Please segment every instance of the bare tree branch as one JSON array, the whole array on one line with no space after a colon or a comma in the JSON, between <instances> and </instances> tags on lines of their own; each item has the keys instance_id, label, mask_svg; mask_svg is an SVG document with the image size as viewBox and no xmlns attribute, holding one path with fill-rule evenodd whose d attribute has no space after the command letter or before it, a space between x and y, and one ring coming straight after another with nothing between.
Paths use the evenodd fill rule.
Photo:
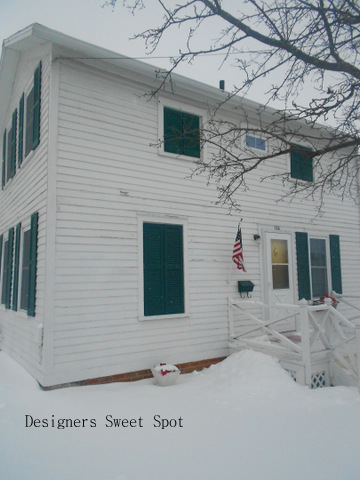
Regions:
<instances>
[{"instance_id":1,"label":"bare tree branch","mask_svg":"<svg viewBox=\"0 0 360 480\"><path fill-rule=\"evenodd\" d=\"M284 109L274 113L270 120L259 107L257 114L257 128L252 127L245 110L241 113L243 120L239 125L218 120L220 105L210 113L208 122L201 127L202 146L209 145L213 153L197 161L197 171L205 172L218 183L220 201L235 204L235 192L240 188L246 188L246 175L277 157L289 155L295 145L303 143L311 148L314 173L314 182L302 182L292 178L288 171L274 174L288 185L286 195L304 194L318 199L321 206L324 193L330 193L358 199L359 150L360 142L360 69L359 64L360 42L360 6L356 0L246 0L240 3L223 0L157 0L164 14L162 23L135 36L142 39L152 53L173 29L187 31L187 42L172 59L172 66L163 77L159 89L168 83L171 75L182 62L194 61L199 55L223 54L223 61L235 61L242 75L242 80L227 97L227 101L236 96L244 95L251 86L266 79L268 103L276 99L284 103ZM246 134L251 132L269 140L272 149L264 153L244 148ZM151 7L150 0L123 0L123 4L134 13L141 8ZM218 27L214 41L206 41L205 29L209 22ZM318 95L305 103L301 94L309 83ZM317 128L317 122L327 122L330 118L333 125L331 131ZM272 83L267 80L279 69L283 75ZM114 7L118 0L112 0L107 3ZM301 125L309 126L305 135ZM262 177L271 181L273 175Z\"/></svg>"}]
</instances>

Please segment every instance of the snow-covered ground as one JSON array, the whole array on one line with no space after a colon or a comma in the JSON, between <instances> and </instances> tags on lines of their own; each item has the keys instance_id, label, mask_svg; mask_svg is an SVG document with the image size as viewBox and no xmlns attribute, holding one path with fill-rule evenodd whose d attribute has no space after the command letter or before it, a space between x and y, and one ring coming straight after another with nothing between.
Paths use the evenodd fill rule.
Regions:
<instances>
[{"instance_id":1,"label":"snow-covered ground","mask_svg":"<svg viewBox=\"0 0 360 480\"><path fill-rule=\"evenodd\" d=\"M4 480L150 480L231 480L347 480L360 478L360 395L356 389L341 387L312 390L297 385L279 366L275 360L262 354L246 351L231 356L227 360L200 373L180 376L176 385L169 387L157 387L152 380L62 389L44 392L26 372L4 353L0 351L0 478ZM73 425L62 428L64 420Z\"/></svg>"}]
</instances>

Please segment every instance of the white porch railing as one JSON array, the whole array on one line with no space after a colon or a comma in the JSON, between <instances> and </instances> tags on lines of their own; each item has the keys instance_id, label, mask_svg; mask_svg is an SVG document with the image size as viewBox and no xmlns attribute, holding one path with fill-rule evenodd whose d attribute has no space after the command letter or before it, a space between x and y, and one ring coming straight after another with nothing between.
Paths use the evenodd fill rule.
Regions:
<instances>
[{"instance_id":1,"label":"white porch railing","mask_svg":"<svg viewBox=\"0 0 360 480\"><path fill-rule=\"evenodd\" d=\"M232 348L250 348L274 355L282 361L292 362L303 367L304 371L304 384L312 386L312 378L313 366L321 358L328 362L331 380L339 383L360 386L360 333L360 325L353 320L360 319L360 307L351 321L333 307L330 299L326 299L324 304L318 305L308 305L307 300L302 300L296 305L279 304L271 306L258 301L233 299L229 298L229 343ZM278 332L275 326L279 323L291 318L296 320L296 332ZM347 301L345 304L358 308ZM238 322L234 319L238 313ZM339 301L344 301L342 296Z\"/></svg>"}]
</instances>

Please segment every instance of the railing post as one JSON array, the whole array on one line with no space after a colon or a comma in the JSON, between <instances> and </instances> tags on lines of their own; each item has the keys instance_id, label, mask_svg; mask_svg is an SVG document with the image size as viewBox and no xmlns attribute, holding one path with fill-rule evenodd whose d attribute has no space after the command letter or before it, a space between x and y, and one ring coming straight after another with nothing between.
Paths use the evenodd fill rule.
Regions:
<instances>
[{"instance_id":1,"label":"railing post","mask_svg":"<svg viewBox=\"0 0 360 480\"><path fill-rule=\"evenodd\" d=\"M300 320L301 338L302 352L302 356L305 372L305 385L311 388L311 363L310 340L309 328L308 309L308 303L304 298L299 302L300 310Z\"/></svg>"},{"instance_id":2,"label":"railing post","mask_svg":"<svg viewBox=\"0 0 360 480\"><path fill-rule=\"evenodd\" d=\"M357 384L359 392L360 392L360 325L356 325L356 346L357 366Z\"/></svg>"}]
</instances>

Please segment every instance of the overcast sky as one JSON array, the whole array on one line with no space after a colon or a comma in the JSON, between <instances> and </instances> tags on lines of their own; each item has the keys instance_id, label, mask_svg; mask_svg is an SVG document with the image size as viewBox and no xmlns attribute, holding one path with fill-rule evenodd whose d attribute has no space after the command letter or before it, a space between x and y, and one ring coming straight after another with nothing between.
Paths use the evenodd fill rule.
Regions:
<instances>
[{"instance_id":1,"label":"overcast sky","mask_svg":"<svg viewBox=\"0 0 360 480\"><path fill-rule=\"evenodd\" d=\"M122 6L122 0L118 0L118 4L114 11L111 7L101 8L105 0L0 0L0 31L1 41L18 31L35 22L88 42L131 57L142 58L147 56L144 43L141 39L135 40L129 40L133 35L157 24L162 15L156 0L151 0L151 9L147 8L133 16L127 9ZM204 57L198 59L192 66L185 65L178 70L179 73L197 80L218 87L220 78L226 81L226 89L231 90L236 81L237 68L229 66L220 70L221 57ZM176 55L180 47L178 33L175 33L150 57L146 61L160 67L165 68L170 66L169 60L157 57Z\"/></svg>"}]
</instances>

